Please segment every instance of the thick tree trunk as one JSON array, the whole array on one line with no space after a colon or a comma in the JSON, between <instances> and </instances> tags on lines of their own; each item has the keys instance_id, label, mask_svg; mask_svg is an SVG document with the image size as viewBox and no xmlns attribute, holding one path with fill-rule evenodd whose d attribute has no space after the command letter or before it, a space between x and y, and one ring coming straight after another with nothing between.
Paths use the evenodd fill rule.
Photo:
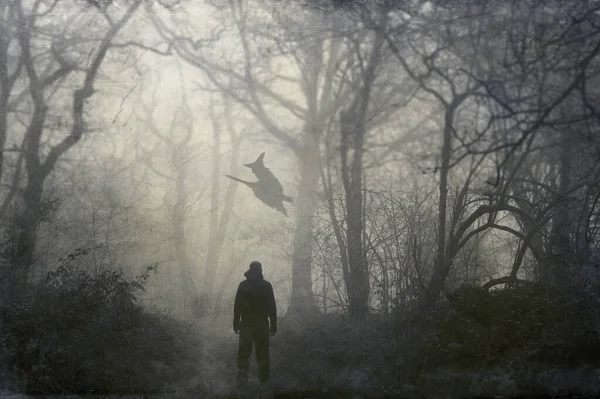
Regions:
<instances>
[{"instance_id":1,"label":"thick tree trunk","mask_svg":"<svg viewBox=\"0 0 600 399\"><path fill-rule=\"evenodd\" d=\"M441 164L439 170L440 174L439 187L438 212L438 229L436 261L431 279L427 287L423 290L420 301L420 305L422 309L428 309L432 307L438 299L441 294L452 264L452 258L446 254L446 238L448 187L448 179L450 167L450 162L452 149L453 107L448 107L446 112L442 145L441 152Z\"/></svg>"},{"instance_id":2,"label":"thick tree trunk","mask_svg":"<svg viewBox=\"0 0 600 399\"><path fill-rule=\"evenodd\" d=\"M369 294L369 278L364 258L363 243L363 186L362 181L363 165L362 158L364 142L364 128L361 121L356 121L354 109L353 111L340 113L341 140L340 149L342 165L342 177L345 193L347 217L347 227L346 234L349 275L349 284L347 288L350 316L355 321L364 321L368 318L369 308L368 304ZM352 145L352 160L349 165L348 155L350 148L350 141Z\"/></svg>"},{"instance_id":3,"label":"thick tree trunk","mask_svg":"<svg viewBox=\"0 0 600 399\"><path fill-rule=\"evenodd\" d=\"M230 218L232 212L238 184L232 181L229 182L222 211L220 213L220 189L221 167L220 138L216 128L214 140L215 144L213 148L211 194L211 208L208 245L206 262L203 283L202 295L209 305L207 310L213 314L217 308L215 305L218 300L215 287L216 277L220 262L221 254ZM229 165L229 174L236 175L239 168L238 164L241 141L234 132L232 126L228 127L232 143L232 154Z\"/></svg>"},{"instance_id":4,"label":"thick tree trunk","mask_svg":"<svg viewBox=\"0 0 600 399\"><path fill-rule=\"evenodd\" d=\"M29 174L29 176L26 188L23 193L22 209L15 221L15 248L13 254L13 269L11 275L11 298L17 298L26 293L26 288L31 268L34 258L35 245L37 240L38 222L39 224L43 188L45 177L43 174Z\"/></svg>"},{"instance_id":5,"label":"thick tree trunk","mask_svg":"<svg viewBox=\"0 0 600 399\"><path fill-rule=\"evenodd\" d=\"M288 316L306 316L317 312L312 289L312 262L315 203L314 194L318 188L320 176L318 165L318 148L314 145L305 145L303 153L300 159L300 180L296 202L297 210L296 225L293 240L292 269L292 289L290 305L288 309Z\"/></svg>"},{"instance_id":6,"label":"thick tree trunk","mask_svg":"<svg viewBox=\"0 0 600 399\"><path fill-rule=\"evenodd\" d=\"M191 266L189 258L185 228L185 215L186 199L185 180L186 176L185 172L185 168L179 168L178 171L175 190L176 190L176 200L171 212L171 221L172 225L175 254L179 268L180 283L182 288L182 301L184 314L191 311L191 305L197 295L194 277L191 271Z\"/></svg>"},{"instance_id":7,"label":"thick tree trunk","mask_svg":"<svg viewBox=\"0 0 600 399\"><path fill-rule=\"evenodd\" d=\"M351 284L348 291L350 316L357 321L364 321L368 318L369 308L368 302L370 289L369 284L369 278L366 265L364 259L362 240L362 214L356 208L362 207L362 204L352 204L348 209L348 228L347 232L348 250L348 256ZM354 201L363 201L355 196ZM350 217L350 212L355 213Z\"/></svg>"},{"instance_id":8,"label":"thick tree trunk","mask_svg":"<svg viewBox=\"0 0 600 399\"><path fill-rule=\"evenodd\" d=\"M48 108L45 103L40 88L32 86L31 93L34 100L34 110L26 134L25 148L24 149L27 173L27 184L22 196L21 209L15 219L15 250L13 254L13 262L14 272L11 280L13 298L18 298L25 293L34 256L35 246L37 239L37 231L40 215L42 196L45 180L51 168L41 162L39 155L42 135L44 131L44 125Z\"/></svg>"},{"instance_id":9,"label":"thick tree trunk","mask_svg":"<svg viewBox=\"0 0 600 399\"><path fill-rule=\"evenodd\" d=\"M556 198L556 204L553 216L553 234L551 238L552 257L553 261L551 265L550 275L550 279L553 285L558 287L565 284L568 278L569 273L569 269L572 265L572 252L570 238L570 210L569 191L571 184L571 166L572 162L571 151L566 134L563 134L562 144L560 150L558 192Z\"/></svg>"},{"instance_id":10,"label":"thick tree trunk","mask_svg":"<svg viewBox=\"0 0 600 399\"><path fill-rule=\"evenodd\" d=\"M220 130L213 122L214 132L213 137L212 160L211 188L210 205L209 232L207 254L206 260L202 294L205 300L210 300L213 293L213 287L216 274L218 268L221 246L218 240L219 207L221 164L221 145Z\"/></svg>"},{"instance_id":11,"label":"thick tree trunk","mask_svg":"<svg viewBox=\"0 0 600 399\"><path fill-rule=\"evenodd\" d=\"M376 76L375 72L379 64L384 38L376 33L374 45L365 69L361 77L360 88L354 95L354 99L348 109L340 111L340 131L341 135L340 144L341 172L345 196L346 214L346 244L348 271L345 279L349 303L350 316L354 321L363 322L367 320L369 313L369 303L370 285L368 269L364 250L365 244L364 235L365 227L363 191L364 183L363 157L365 141L367 114L370 103L372 86ZM382 22L387 18L387 14L381 14Z\"/></svg>"},{"instance_id":12,"label":"thick tree trunk","mask_svg":"<svg viewBox=\"0 0 600 399\"><path fill-rule=\"evenodd\" d=\"M2 39L2 35L0 32L0 178L2 178L4 169L4 154L7 135L8 121L8 102L10 91L8 79L7 50L8 45L4 43Z\"/></svg>"}]
</instances>

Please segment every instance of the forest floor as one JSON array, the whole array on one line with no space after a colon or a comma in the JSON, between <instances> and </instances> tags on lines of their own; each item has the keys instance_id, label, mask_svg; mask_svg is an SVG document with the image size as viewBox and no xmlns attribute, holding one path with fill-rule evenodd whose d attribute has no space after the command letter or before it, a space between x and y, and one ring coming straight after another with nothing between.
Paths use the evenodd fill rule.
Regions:
<instances>
[{"instance_id":1,"label":"forest floor","mask_svg":"<svg viewBox=\"0 0 600 399\"><path fill-rule=\"evenodd\" d=\"M416 347L410 347L410 342L397 337L398 331L386 322L378 322L358 328L340 319L324 317L307 326L297 327L281 322L280 332L271 339L272 382L263 390L257 382L255 358L251 363L251 377L247 391L242 393L235 391L236 360L238 337L225 327L219 331L215 330L202 336L202 356L195 365L197 369L196 377L172 386L161 398L181 398L202 397L218 399L235 398L314 399L432 398L437 399L462 398L517 398L550 397L575 398L600 397L600 364L552 365L544 359L532 361L521 359L518 351L499 362L490 363L487 367L454 366L426 367L418 371L412 370L409 358L414 355ZM199 325L197 330L209 331Z\"/></svg>"},{"instance_id":2,"label":"forest floor","mask_svg":"<svg viewBox=\"0 0 600 399\"><path fill-rule=\"evenodd\" d=\"M544 397L577 398L600 397L600 367L585 366L569 367L556 367L543 363L521 363L514 361L479 369L444 367L410 376L398 343L389 339L391 332L380 325L357 329L344 324L325 322L301 329L283 328L271 340L272 382L265 388L259 386L254 356L251 363L251 377L246 392L239 392L235 389L237 337L232 331L211 329L198 325L191 329L198 331L197 340L200 350L198 359L181 358L182 365L192 371L176 383L168 385L160 393L140 395L65 395L51 397L66 399L94 398L147 399L177 399L198 398L217 399L250 398L291 399L322 399L429 398L438 399L461 398L525 398ZM27 396L15 396L10 399L25 399Z\"/></svg>"},{"instance_id":3,"label":"forest floor","mask_svg":"<svg viewBox=\"0 0 600 399\"><path fill-rule=\"evenodd\" d=\"M257 382L255 358L252 357L249 386L245 392L238 392L235 385L238 336L230 330L228 320L208 326L195 322L185 323L185 328L176 328L172 338L184 350L177 353L175 361L159 356L147 361L142 358L144 369L158 381L166 381L156 392L137 395L125 394L70 394L44 396L42 392L34 396L4 392L0 383L0 398L21 399L40 397L71 399L90 398L115 398L180 399L195 398L218 399L242 398L303 399L320 399L431 398L436 399L465 398L600 397L600 364L552 365L544 359L532 361L519 351L484 366L478 363L461 360L462 364L433 364L421 355L423 346L414 335L427 340L427 330L417 330L411 335L406 328L399 329L388 321L377 321L360 327L328 315L307 325L293 326L282 320L280 330L271 340L271 358L272 382L264 389ZM460 352L469 348L454 342L440 351L464 359ZM164 344L151 338L148 344L156 347Z\"/></svg>"}]
</instances>

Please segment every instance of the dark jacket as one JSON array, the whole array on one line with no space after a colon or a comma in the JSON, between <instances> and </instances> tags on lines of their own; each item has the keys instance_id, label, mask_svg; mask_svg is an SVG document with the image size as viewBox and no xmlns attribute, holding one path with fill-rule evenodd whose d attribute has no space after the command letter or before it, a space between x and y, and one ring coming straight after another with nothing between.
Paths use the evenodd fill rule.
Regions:
<instances>
[{"instance_id":1,"label":"dark jacket","mask_svg":"<svg viewBox=\"0 0 600 399\"><path fill-rule=\"evenodd\" d=\"M241 326L251 326L255 328L269 328L269 320L270 322L270 331L274 333L277 332L277 316L276 305L272 286L268 281L264 280L262 273L249 271L245 273L247 279L239 284L235 299L234 308L234 316L233 327L235 331L239 330Z\"/></svg>"}]
</instances>

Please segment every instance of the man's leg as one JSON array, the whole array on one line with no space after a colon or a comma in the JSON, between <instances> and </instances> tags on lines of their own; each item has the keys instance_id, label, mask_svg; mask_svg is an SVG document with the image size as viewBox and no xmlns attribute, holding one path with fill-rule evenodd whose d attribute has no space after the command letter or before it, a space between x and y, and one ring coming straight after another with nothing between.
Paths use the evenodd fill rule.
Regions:
<instances>
[{"instance_id":1,"label":"man's leg","mask_svg":"<svg viewBox=\"0 0 600 399\"><path fill-rule=\"evenodd\" d=\"M261 329L255 332L255 336L256 356L258 368L260 382L263 383L267 382L270 378L270 362L269 339L269 329Z\"/></svg>"},{"instance_id":2,"label":"man's leg","mask_svg":"<svg viewBox=\"0 0 600 399\"><path fill-rule=\"evenodd\" d=\"M242 327L240 330L239 340L239 344L237 362L238 373L237 374L237 379L238 387L243 388L246 386L248 379L250 357L251 355L254 341L252 331L250 328L246 328Z\"/></svg>"}]
</instances>

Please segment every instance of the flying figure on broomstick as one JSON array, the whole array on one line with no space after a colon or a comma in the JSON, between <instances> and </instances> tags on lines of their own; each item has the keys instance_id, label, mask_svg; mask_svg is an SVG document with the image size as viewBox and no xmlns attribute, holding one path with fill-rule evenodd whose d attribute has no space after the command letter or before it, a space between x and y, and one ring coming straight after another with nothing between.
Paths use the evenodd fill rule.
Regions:
<instances>
[{"instance_id":1,"label":"flying figure on broomstick","mask_svg":"<svg viewBox=\"0 0 600 399\"><path fill-rule=\"evenodd\" d=\"M224 175L231 179L242 183L250 187L257 198L270 207L279 211L288 217L287 212L283 205L283 201L289 202L293 202L292 198L284 194L282 185L269 169L265 167L263 160L266 152L262 152L255 162L248 164L244 164L244 166L249 167L258 179L256 182L250 182L228 175Z\"/></svg>"}]
</instances>

